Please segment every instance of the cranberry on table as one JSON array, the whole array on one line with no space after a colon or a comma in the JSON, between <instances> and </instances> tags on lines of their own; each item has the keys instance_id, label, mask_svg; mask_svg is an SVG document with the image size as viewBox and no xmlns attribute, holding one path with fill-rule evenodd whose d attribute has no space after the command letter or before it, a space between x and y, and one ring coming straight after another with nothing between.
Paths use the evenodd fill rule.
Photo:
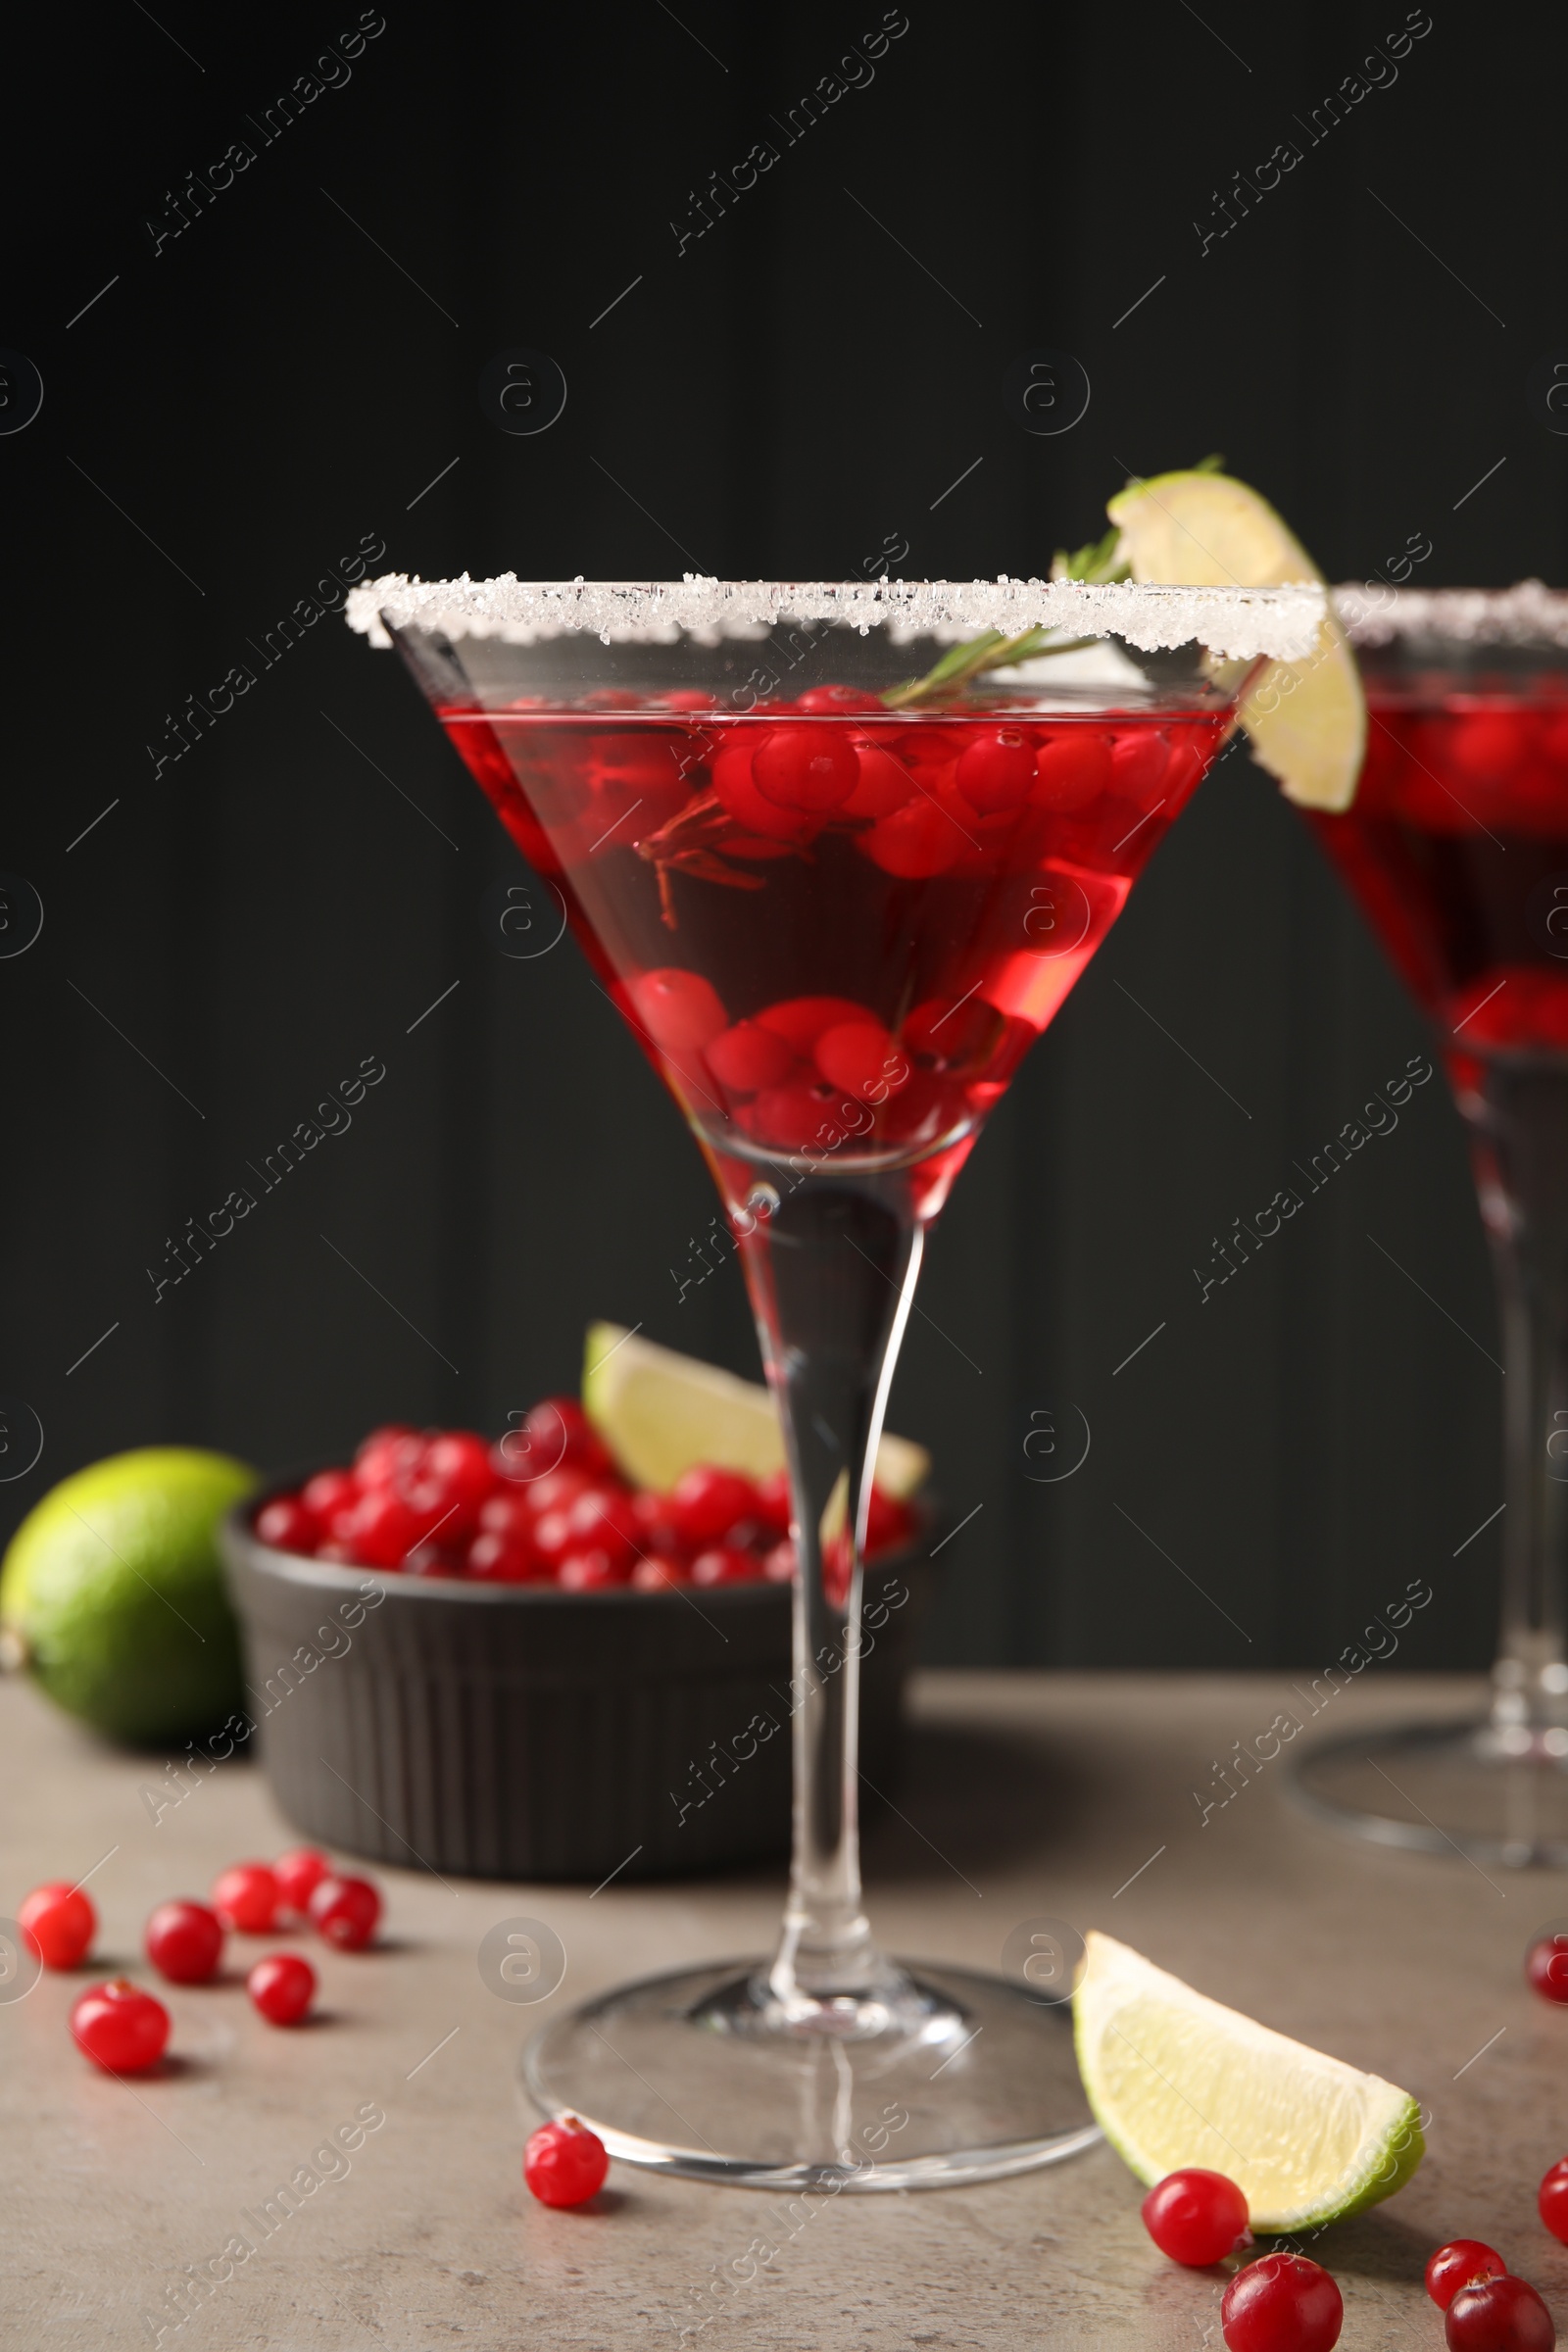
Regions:
<instances>
[{"instance_id":1,"label":"cranberry on table","mask_svg":"<svg viewBox=\"0 0 1568 2352\"><path fill-rule=\"evenodd\" d=\"M552 2207L568 2208L583 2203L596 2194L608 2175L609 2157L600 2137L571 2116L544 2125L528 2138L523 2157L523 2176L529 2190L542 2202Z\"/></svg>"},{"instance_id":2,"label":"cranberry on table","mask_svg":"<svg viewBox=\"0 0 1568 2352\"><path fill-rule=\"evenodd\" d=\"M181 1984L205 1983L214 1976L221 1958L225 1930L216 1911L194 1900L174 1899L158 1905L148 1919L143 1944L149 1961L170 1982Z\"/></svg>"},{"instance_id":3,"label":"cranberry on table","mask_svg":"<svg viewBox=\"0 0 1568 2352\"><path fill-rule=\"evenodd\" d=\"M284 2026L296 2023L309 2011L317 1989L317 1974L309 1962L297 1954L280 1953L266 1956L252 1967L246 1978L246 1989L257 2010L273 2025Z\"/></svg>"},{"instance_id":4,"label":"cranberry on table","mask_svg":"<svg viewBox=\"0 0 1568 2352\"><path fill-rule=\"evenodd\" d=\"M266 1933L272 1927L280 1899L278 1883L271 1868L263 1862L248 1862L229 1867L220 1874L211 1890L212 1907L225 1926L250 1934Z\"/></svg>"},{"instance_id":5,"label":"cranberry on table","mask_svg":"<svg viewBox=\"0 0 1568 2352\"><path fill-rule=\"evenodd\" d=\"M767 1551L761 1562L761 1573L764 1581L788 1585L794 1582L798 1565L797 1551L793 1539L786 1537Z\"/></svg>"},{"instance_id":6,"label":"cranberry on table","mask_svg":"<svg viewBox=\"0 0 1568 2352\"><path fill-rule=\"evenodd\" d=\"M47 1882L30 1891L19 1908L18 1922L24 1938L44 1966L58 1971L75 1967L89 1950L97 1925L93 1903L80 1888L67 1882Z\"/></svg>"},{"instance_id":7,"label":"cranberry on table","mask_svg":"<svg viewBox=\"0 0 1568 2352\"><path fill-rule=\"evenodd\" d=\"M1568 2003L1568 1934L1539 1938L1530 1948L1526 1958L1525 1973L1531 1987L1543 1997L1555 2003Z\"/></svg>"},{"instance_id":8,"label":"cranberry on table","mask_svg":"<svg viewBox=\"0 0 1568 2352\"><path fill-rule=\"evenodd\" d=\"M1240 2187L1227 2177L1208 2168L1181 2168L1164 2177L1145 2197L1141 2210L1146 2229L1160 2251L1183 2266L1202 2268L1216 2263L1242 2243L1250 2242L1248 2204Z\"/></svg>"},{"instance_id":9,"label":"cranberry on table","mask_svg":"<svg viewBox=\"0 0 1568 2352\"><path fill-rule=\"evenodd\" d=\"M716 1542L740 1521L760 1516L754 1482L743 1474L711 1465L698 1464L683 1473L667 1496L667 1519L681 1543L694 1550Z\"/></svg>"},{"instance_id":10,"label":"cranberry on table","mask_svg":"<svg viewBox=\"0 0 1568 2352\"><path fill-rule=\"evenodd\" d=\"M1568 2243L1568 2157L1553 2164L1543 2177L1538 2192L1538 2210L1543 2223L1549 2232L1563 2242Z\"/></svg>"},{"instance_id":11,"label":"cranberry on table","mask_svg":"<svg viewBox=\"0 0 1568 2352\"><path fill-rule=\"evenodd\" d=\"M271 1865L282 1906L302 1915L307 1909L311 1894L321 1880L330 1874L331 1865L327 1856L316 1847L304 1846L286 1851Z\"/></svg>"},{"instance_id":12,"label":"cranberry on table","mask_svg":"<svg viewBox=\"0 0 1568 2352\"><path fill-rule=\"evenodd\" d=\"M297 1494L273 1498L262 1506L256 1517L256 1532L261 1541L279 1549L308 1554L313 1551L322 1533L321 1523Z\"/></svg>"},{"instance_id":13,"label":"cranberry on table","mask_svg":"<svg viewBox=\"0 0 1568 2352\"><path fill-rule=\"evenodd\" d=\"M1343 2299L1333 2277L1317 2263L1298 2255L1275 2252L1245 2268L1230 2282L1221 2301L1221 2328L1229 2352L1328 2352L1338 2342L1343 2322Z\"/></svg>"},{"instance_id":14,"label":"cranberry on table","mask_svg":"<svg viewBox=\"0 0 1568 2352\"><path fill-rule=\"evenodd\" d=\"M140 2072L156 2064L166 2048L171 2029L170 2015L158 1999L122 1977L84 1991L74 2004L70 2016L70 2031L84 2054L104 2070L120 2075Z\"/></svg>"},{"instance_id":15,"label":"cranberry on table","mask_svg":"<svg viewBox=\"0 0 1568 2352\"><path fill-rule=\"evenodd\" d=\"M1465 2286L1507 2275L1507 2266L1499 2254L1480 2240L1457 2239L1441 2246L1429 2259L1425 2272L1425 2285L1430 2298L1440 2309L1446 2311L1458 2291Z\"/></svg>"},{"instance_id":16,"label":"cranberry on table","mask_svg":"<svg viewBox=\"0 0 1568 2352\"><path fill-rule=\"evenodd\" d=\"M1445 2320L1445 2337L1450 2352L1553 2352L1557 2332L1549 2311L1536 2289L1521 2278L1503 2276L1459 2288L1448 2306Z\"/></svg>"},{"instance_id":17,"label":"cranberry on table","mask_svg":"<svg viewBox=\"0 0 1568 2352\"><path fill-rule=\"evenodd\" d=\"M342 1949L359 1950L369 1944L381 1913L381 1899L373 1884L360 1877L339 1877L334 1875L320 1881L308 1903L310 1920L324 1939Z\"/></svg>"}]
</instances>

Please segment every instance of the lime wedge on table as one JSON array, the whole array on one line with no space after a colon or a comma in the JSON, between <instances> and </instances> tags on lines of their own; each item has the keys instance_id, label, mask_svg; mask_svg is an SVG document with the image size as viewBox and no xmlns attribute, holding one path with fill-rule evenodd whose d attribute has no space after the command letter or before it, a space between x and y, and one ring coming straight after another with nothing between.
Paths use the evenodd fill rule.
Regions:
<instances>
[{"instance_id":1,"label":"lime wedge on table","mask_svg":"<svg viewBox=\"0 0 1568 2352\"><path fill-rule=\"evenodd\" d=\"M687 1468L702 1462L760 1478L783 1466L783 1446L775 1407L769 1390L638 1337L612 1323L597 1323L587 1334L583 1387L583 1406L624 1473L638 1484L658 1492L667 1491ZM907 1441L885 1434L877 1457L876 1482L895 1499L905 1500L922 1485L930 1466L925 1449Z\"/></svg>"},{"instance_id":2,"label":"lime wedge on table","mask_svg":"<svg viewBox=\"0 0 1568 2352\"><path fill-rule=\"evenodd\" d=\"M1137 581L1193 586L1234 585L1259 587L1321 579L1317 567L1272 508L1250 487L1216 471L1175 471L1132 485L1109 502L1106 512L1121 533L1120 552ZM1365 748L1366 714L1359 675L1343 628L1331 609L1324 618L1313 653L1301 662L1268 662L1250 690L1239 711L1257 761L1280 781L1287 796L1301 806L1340 811L1352 801Z\"/></svg>"},{"instance_id":3,"label":"lime wedge on table","mask_svg":"<svg viewBox=\"0 0 1568 2352\"><path fill-rule=\"evenodd\" d=\"M1225 2173L1244 2190L1254 2230L1289 2231L1346 2217L1397 2191L1413 2174L1424 2152L1416 2101L1393 2084L1297 2042L1200 1994L1110 1937L1092 1931L1073 2004L1078 2062L1088 2100L1106 2136L1140 2180L1152 2185L1171 2171L1195 2165Z\"/></svg>"}]
</instances>

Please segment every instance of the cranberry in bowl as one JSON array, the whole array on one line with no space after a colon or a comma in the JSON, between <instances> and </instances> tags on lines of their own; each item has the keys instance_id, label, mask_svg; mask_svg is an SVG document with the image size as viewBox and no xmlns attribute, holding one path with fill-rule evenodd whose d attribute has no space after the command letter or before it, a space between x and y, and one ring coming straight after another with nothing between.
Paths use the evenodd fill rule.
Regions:
<instances>
[{"instance_id":1,"label":"cranberry in bowl","mask_svg":"<svg viewBox=\"0 0 1568 2352\"><path fill-rule=\"evenodd\" d=\"M573 1397L545 1398L497 1444L472 1431L379 1427L343 1462L276 1486L229 1516L222 1537L229 1586L244 1630L255 1733L274 1794L288 1818L313 1840L383 1862L491 1878L576 1881L703 1873L789 1850L791 1634L787 1512L778 1476L756 1479L723 1463L691 1463L664 1493L633 1483ZM865 1584L861 1708L867 1778L884 1789L895 1770L901 1706L928 1544L924 1506L878 1491L872 1506Z\"/></svg>"}]
</instances>

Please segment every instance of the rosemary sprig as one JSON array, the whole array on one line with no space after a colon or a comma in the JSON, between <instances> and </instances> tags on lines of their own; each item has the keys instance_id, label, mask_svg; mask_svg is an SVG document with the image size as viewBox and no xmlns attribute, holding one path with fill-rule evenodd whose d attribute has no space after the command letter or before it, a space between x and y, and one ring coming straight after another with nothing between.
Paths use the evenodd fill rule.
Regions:
<instances>
[{"instance_id":1,"label":"rosemary sprig","mask_svg":"<svg viewBox=\"0 0 1568 2352\"><path fill-rule=\"evenodd\" d=\"M991 629L972 640L952 647L923 677L885 691L880 699L888 709L897 709L954 694L970 679L987 670L1009 665L1045 650L1046 629L1033 627L1011 637Z\"/></svg>"},{"instance_id":2,"label":"rosemary sprig","mask_svg":"<svg viewBox=\"0 0 1568 2352\"><path fill-rule=\"evenodd\" d=\"M902 709L955 694L974 676L1044 655L1075 651L1095 641L1085 638L1048 642L1051 632L1039 624L1010 637L990 629L972 640L952 647L924 676L886 691L881 698L887 709ZM1128 566L1120 560L1120 532L1113 526L1102 539L1070 554L1058 550L1053 562L1051 578L1102 582L1127 578Z\"/></svg>"},{"instance_id":3,"label":"rosemary sprig","mask_svg":"<svg viewBox=\"0 0 1568 2352\"><path fill-rule=\"evenodd\" d=\"M971 677L1040 656L1077 651L1096 641L1085 637L1047 644L1048 630L1037 626L1009 638L993 629L950 649L924 676L885 691L880 698L887 709L898 710L956 694ZM1121 554L1121 533L1114 524L1102 538L1071 552L1057 550L1049 574L1054 581L1073 580L1095 585L1127 580L1131 569ZM1223 471L1224 456L1213 452L1189 470L1200 472Z\"/></svg>"},{"instance_id":4,"label":"rosemary sprig","mask_svg":"<svg viewBox=\"0 0 1568 2352\"><path fill-rule=\"evenodd\" d=\"M1052 580L1068 580L1092 583L1106 583L1124 580L1130 576L1130 567L1121 556L1121 540L1119 528L1113 525L1102 537L1071 553L1058 550L1053 560L1051 574Z\"/></svg>"}]
</instances>

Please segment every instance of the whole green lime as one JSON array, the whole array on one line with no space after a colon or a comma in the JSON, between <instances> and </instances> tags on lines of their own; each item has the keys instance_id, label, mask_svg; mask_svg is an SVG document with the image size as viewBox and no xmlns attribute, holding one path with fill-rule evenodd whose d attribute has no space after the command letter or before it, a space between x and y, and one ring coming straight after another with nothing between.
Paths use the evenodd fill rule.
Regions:
<instances>
[{"instance_id":1,"label":"whole green lime","mask_svg":"<svg viewBox=\"0 0 1568 2352\"><path fill-rule=\"evenodd\" d=\"M106 1735L136 1743L161 1743L208 1730L242 1703L243 1686L238 1627L226 1595L215 1536L222 1514L261 1484L257 1472L224 1454L184 1447L148 1447L112 1456L66 1479L41 1499L17 1530L0 1568L0 1626L42 1689L65 1709Z\"/></svg>"}]
</instances>

